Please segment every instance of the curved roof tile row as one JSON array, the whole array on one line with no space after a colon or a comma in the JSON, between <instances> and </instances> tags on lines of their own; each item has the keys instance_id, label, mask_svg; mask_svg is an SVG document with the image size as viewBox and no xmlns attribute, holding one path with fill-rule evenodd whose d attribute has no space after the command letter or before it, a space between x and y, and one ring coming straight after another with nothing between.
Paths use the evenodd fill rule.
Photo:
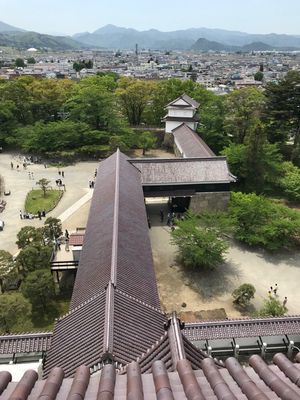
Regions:
<instances>
[{"instance_id":1,"label":"curved roof tile row","mask_svg":"<svg viewBox=\"0 0 300 400\"><path fill-rule=\"evenodd\" d=\"M184 359L178 361L175 372L168 372L165 364L162 360L152 362L151 373L144 375L138 362L131 362L127 367L127 375L118 375L114 364L106 364L100 373L90 376L89 368L85 366L78 367L73 378L64 378L64 372L62 368L53 368L46 381L39 381L36 371L28 370L19 382L11 382L11 375L6 372L0 372L0 390L1 400L12 400L65 399L69 400L82 399L88 400L105 399L140 399L151 400L155 399L164 400L207 400L219 399L224 400L268 400L272 399L295 400L300 400L300 371L299 364L292 363L284 354L278 353L273 357L273 365L269 365L258 355L251 356L249 360L250 366L245 368L232 356L225 361L225 368L219 369L212 358L204 358L201 363L201 370L193 371L190 362ZM297 354L296 361L300 359Z\"/></svg>"}]
</instances>

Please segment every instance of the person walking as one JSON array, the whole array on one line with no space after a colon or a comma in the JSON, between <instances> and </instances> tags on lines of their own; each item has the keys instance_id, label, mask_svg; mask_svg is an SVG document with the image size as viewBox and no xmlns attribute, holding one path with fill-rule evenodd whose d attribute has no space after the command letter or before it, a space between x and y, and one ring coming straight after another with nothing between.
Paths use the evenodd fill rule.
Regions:
<instances>
[{"instance_id":1,"label":"person walking","mask_svg":"<svg viewBox=\"0 0 300 400\"><path fill-rule=\"evenodd\" d=\"M273 292L275 296L278 296L277 292L278 290L278 285L276 282L275 285Z\"/></svg>"},{"instance_id":2,"label":"person walking","mask_svg":"<svg viewBox=\"0 0 300 400\"><path fill-rule=\"evenodd\" d=\"M65 231L65 235L66 239L69 239L69 233L67 229Z\"/></svg>"},{"instance_id":3,"label":"person walking","mask_svg":"<svg viewBox=\"0 0 300 400\"><path fill-rule=\"evenodd\" d=\"M160 209L160 222L163 223L164 219L164 213L163 209Z\"/></svg>"},{"instance_id":4,"label":"person walking","mask_svg":"<svg viewBox=\"0 0 300 400\"><path fill-rule=\"evenodd\" d=\"M64 179L64 171L61 171L61 175Z\"/></svg>"},{"instance_id":5,"label":"person walking","mask_svg":"<svg viewBox=\"0 0 300 400\"><path fill-rule=\"evenodd\" d=\"M20 219L23 219L23 214L22 210L20 210L19 215L20 215Z\"/></svg>"},{"instance_id":6,"label":"person walking","mask_svg":"<svg viewBox=\"0 0 300 400\"><path fill-rule=\"evenodd\" d=\"M285 297L283 301L283 306L286 307L287 301L287 297Z\"/></svg>"}]
</instances>

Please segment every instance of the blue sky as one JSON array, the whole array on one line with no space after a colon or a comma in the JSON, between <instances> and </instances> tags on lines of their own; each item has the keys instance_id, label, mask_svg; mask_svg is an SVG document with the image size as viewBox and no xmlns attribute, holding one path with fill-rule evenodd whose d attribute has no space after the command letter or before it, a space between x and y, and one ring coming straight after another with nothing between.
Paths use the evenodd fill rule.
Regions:
<instances>
[{"instance_id":1,"label":"blue sky","mask_svg":"<svg viewBox=\"0 0 300 400\"><path fill-rule=\"evenodd\" d=\"M237 30L252 33L277 33L300 34L300 0L149 0L22 0L0 0L0 21L29 30L45 33L59 33L72 34L84 31L93 31L106 24L113 24L126 27L131 27L141 30L154 28L165 31L197 27L220 28L231 30Z\"/></svg>"}]
</instances>

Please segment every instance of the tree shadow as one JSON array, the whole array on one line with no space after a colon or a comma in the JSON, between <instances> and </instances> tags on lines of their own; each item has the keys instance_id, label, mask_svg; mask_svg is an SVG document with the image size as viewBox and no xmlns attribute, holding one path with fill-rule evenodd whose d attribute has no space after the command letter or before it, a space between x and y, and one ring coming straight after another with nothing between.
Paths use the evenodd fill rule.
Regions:
<instances>
[{"instance_id":1,"label":"tree shadow","mask_svg":"<svg viewBox=\"0 0 300 400\"><path fill-rule=\"evenodd\" d=\"M203 301L211 301L212 298L223 295L227 293L231 293L235 288L234 279L239 279L241 275L238 265L232 262L226 262L215 269L211 270L201 269L203 270L195 269L190 269L182 265L182 263L178 263L180 269L182 274L184 284L194 289L203 297Z\"/></svg>"},{"instance_id":2,"label":"tree shadow","mask_svg":"<svg viewBox=\"0 0 300 400\"><path fill-rule=\"evenodd\" d=\"M271 252L267 250L260 247L250 247L249 245L235 241L236 240L231 240L231 246L236 248L242 252L246 253L247 252L254 254L258 257L263 259L267 262L276 265L283 263L290 266L295 267L300 267L300 249L295 247L290 249L285 249Z\"/></svg>"}]
</instances>

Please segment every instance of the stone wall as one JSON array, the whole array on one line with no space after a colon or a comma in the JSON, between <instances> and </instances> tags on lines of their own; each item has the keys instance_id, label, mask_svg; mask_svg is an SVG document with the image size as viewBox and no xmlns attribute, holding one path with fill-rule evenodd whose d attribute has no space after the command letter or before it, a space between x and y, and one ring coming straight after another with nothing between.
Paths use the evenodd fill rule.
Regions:
<instances>
[{"instance_id":1,"label":"stone wall","mask_svg":"<svg viewBox=\"0 0 300 400\"><path fill-rule=\"evenodd\" d=\"M196 213L199 213L203 211L222 211L227 209L230 196L230 192L207 192L203 193L198 193L191 198L190 206L190 210Z\"/></svg>"}]
</instances>

